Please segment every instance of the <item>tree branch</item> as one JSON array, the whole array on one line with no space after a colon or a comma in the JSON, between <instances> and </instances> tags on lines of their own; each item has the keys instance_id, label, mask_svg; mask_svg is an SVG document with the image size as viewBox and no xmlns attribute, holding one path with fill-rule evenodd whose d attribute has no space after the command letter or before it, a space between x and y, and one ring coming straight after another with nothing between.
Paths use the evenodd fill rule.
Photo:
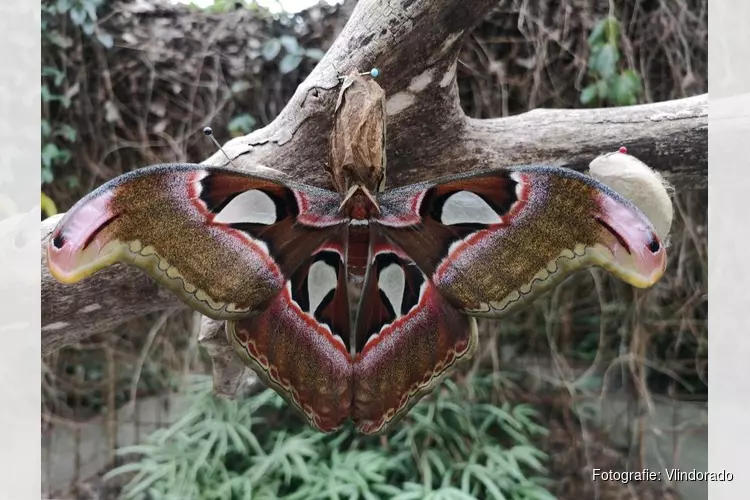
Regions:
<instances>
[{"instance_id":1,"label":"tree branch","mask_svg":"<svg viewBox=\"0 0 750 500\"><path fill-rule=\"evenodd\" d=\"M364 71L377 66L383 75L378 79L387 94L388 186L393 187L446 174L480 170L504 165L537 163L564 164L582 171L595 156L626 145L631 153L663 173L679 188L705 185L707 173L707 100L706 95L669 102L629 107L585 110L535 110L518 116L485 120L468 119L460 108L455 71L460 44L464 38L495 4L495 0L418 0L399 3L382 0L361 0L335 43L271 125L230 142L223 147L237 168L250 171L263 164L304 183L330 188L324 165L338 84L338 76L355 68ZM43 354L149 312L185 306L139 271L118 264L76 285L60 285L51 276L42 257L42 348ZM223 337L223 325L204 319L200 340L215 360L214 374L217 393L233 396L246 372ZM42 249L45 256L48 235L59 218L51 218L42 223ZM228 165L225 155L219 151L203 163L211 165Z\"/></svg>"}]
</instances>

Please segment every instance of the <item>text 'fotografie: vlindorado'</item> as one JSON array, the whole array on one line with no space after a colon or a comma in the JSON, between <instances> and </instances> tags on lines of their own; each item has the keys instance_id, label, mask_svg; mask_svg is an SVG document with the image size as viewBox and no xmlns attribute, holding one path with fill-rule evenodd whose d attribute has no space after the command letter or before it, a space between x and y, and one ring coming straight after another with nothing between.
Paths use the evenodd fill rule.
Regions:
<instances>
[{"instance_id":1,"label":"text 'fotografie: vlindorado'","mask_svg":"<svg viewBox=\"0 0 750 500\"><path fill-rule=\"evenodd\" d=\"M621 471L603 470L594 468L592 471L592 480L597 481L615 481L625 483L632 481L657 481L666 480L672 482L684 482L693 481L697 482L706 481L712 482L733 481L733 474L725 470L718 472L714 472L702 471L694 469L690 470L684 470L675 468L671 469L665 469L662 471L646 469L635 471Z\"/></svg>"}]
</instances>

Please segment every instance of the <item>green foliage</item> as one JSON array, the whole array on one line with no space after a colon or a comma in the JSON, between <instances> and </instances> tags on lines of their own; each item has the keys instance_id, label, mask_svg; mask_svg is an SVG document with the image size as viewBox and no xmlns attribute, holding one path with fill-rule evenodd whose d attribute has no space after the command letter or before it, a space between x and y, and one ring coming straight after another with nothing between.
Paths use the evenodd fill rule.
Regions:
<instances>
[{"instance_id":1,"label":"green foliage","mask_svg":"<svg viewBox=\"0 0 750 500\"><path fill-rule=\"evenodd\" d=\"M233 137L242 136L252 131L257 123L254 117L247 113L242 113L232 118L226 127Z\"/></svg>"},{"instance_id":2,"label":"green foliage","mask_svg":"<svg viewBox=\"0 0 750 500\"><path fill-rule=\"evenodd\" d=\"M111 48L113 44L113 40L112 36L99 30L97 26L98 16L97 12L103 5L106 0L56 0L46 2L43 6L43 12L52 15L60 15L68 17L75 27L79 27L85 35L90 36L94 35L105 48ZM46 27L43 25L43 33ZM61 35L58 31L56 34Z\"/></svg>"},{"instance_id":3,"label":"green foliage","mask_svg":"<svg viewBox=\"0 0 750 500\"><path fill-rule=\"evenodd\" d=\"M111 48L114 42L112 36L97 27L98 12L106 0L43 0L41 22L42 48L43 55L41 76L42 117L41 134L42 138L41 163L41 172L42 184L52 183L56 169L65 165L71 160L72 154L69 148L77 139L77 130L67 122L55 120L56 111L68 109L77 91L77 85L69 85L60 62L65 51L73 46L70 29L66 27L68 21L85 36L93 38L106 49ZM77 179L68 179L69 185L74 185Z\"/></svg>"},{"instance_id":4,"label":"green foliage","mask_svg":"<svg viewBox=\"0 0 750 500\"><path fill-rule=\"evenodd\" d=\"M620 25L615 17L607 17L599 22L592 31L588 39L590 54L588 61L588 74L592 81L582 90L580 98L582 104L589 106L600 106L604 104L623 106L636 104L643 91L640 77L634 70L630 69L619 71L620 54L619 45Z\"/></svg>"},{"instance_id":5,"label":"green foliage","mask_svg":"<svg viewBox=\"0 0 750 500\"><path fill-rule=\"evenodd\" d=\"M277 38L271 38L266 41L262 48L262 57L267 61L274 61L281 53L283 48L284 54L281 58L278 64L279 71L283 74L289 73L298 67L305 56L315 61L319 61L325 54L321 49L313 48L305 48L299 45L298 40L292 36L285 35Z\"/></svg>"},{"instance_id":6,"label":"green foliage","mask_svg":"<svg viewBox=\"0 0 750 500\"><path fill-rule=\"evenodd\" d=\"M289 35L284 35L266 40L261 49L261 57L266 61L273 61L278 59L278 69L280 73L287 74L295 70L306 57L318 62L325 54L321 49L313 48L302 48L297 39ZM255 127L258 121L248 113L242 113L233 117L227 125L227 129L234 138L251 132ZM231 91L234 95L239 94L250 88L250 83L243 80L232 83Z\"/></svg>"},{"instance_id":7,"label":"green foliage","mask_svg":"<svg viewBox=\"0 0 750 500\"><path fill-rule=\"evenodd\" d=\"M71 152L65 145L75 143L77 132L70 124L53 121L43 116L41 124L42 149L41 154L42 162L41 166L42 184L51 183L54 178L53 171L55 167L66 164L71 158ZM65 77L63 72L52 66L43 66L42 71L42 80L41 95L43 104L56 103L63 108L68 108L70 104L70 97L62 93L62 87Z\"/></svg>"},{"instance_id":8,"label":"green foliage","mask_svg":"<svg viewBox=\"0 0 750 500\"><path fill-rule=\"evenodd\" d=\"M191 2L188 7L195 10L218 14L230 12L242 8L262 13L267 10L258 5L255 1L249 0L214 0L212 4L204 6Z\"/></svg>"},{"instance_id":9,"label":"green foliage","mask_svg":"<svg viewBox=\"0 0 750 500\"><path fill-rule=\"evenodd\" d=\"M468 390L447 380L435 395L415 406L407 418L385 437L361 436L350 425L336 433L327 435L314 431L292 413L276 392L266 390L238 402L216 399L211 393L211 382L201 376L193 390L194 402L190 410L171 427L157 431L143 444L120 449L118 454L135 456L136 460L122 465L105 476L106 480L126 474L134 474L121 493L125 499L300 499L392 499L396 500L449 499L554 499L546 489L544 461L548 457L533 445L531 438L546 433L546 429L535 423L536 412L526 405L493 404L494 385L497 381L488 376L477 376Z\"/></svg>"}]
</instances>

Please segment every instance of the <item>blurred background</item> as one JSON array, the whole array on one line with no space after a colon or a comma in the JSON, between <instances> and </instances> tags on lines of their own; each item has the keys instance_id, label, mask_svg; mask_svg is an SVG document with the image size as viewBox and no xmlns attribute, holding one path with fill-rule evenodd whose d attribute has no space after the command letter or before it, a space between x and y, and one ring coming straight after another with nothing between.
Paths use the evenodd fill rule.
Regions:
<instances>
[{"instance_id":1,"label":"blurred background","mask_svg":"<svg viewBox=\"0 0 750 500\"><path fill-rule=\"evenodd\" d=\"M311 430L273 393L254 383L238 401L217 400L211 395L210 362L197 345L197 326L193 313L150 315L64 348L42 359L43 495L57 499L238 499L243 498L454 499L707 498L706 483L668 483L663 469L707 470L707 192L704 185L677 192L667 274L652 290L634 290L598 271L579 272L533 306L504 320L480 322L480 352L472 366L448 380L385 437L365 438L347 429L327 437ZM205 0L192 3L174 0L42 0L42 218L66 211L87 192L121 173L156 162L201 162L216 150L200 130L210 123L220 144L271 122L343 28L356 2ZM469 38L460 54L457 74L462 106L468 115L479 118L508 116L539 107L560 108L619 106L670 100L707 92L707 0L502 0ZM662 482L591 482L591 470L662 470Z\"/></svg>"}]
</instances>

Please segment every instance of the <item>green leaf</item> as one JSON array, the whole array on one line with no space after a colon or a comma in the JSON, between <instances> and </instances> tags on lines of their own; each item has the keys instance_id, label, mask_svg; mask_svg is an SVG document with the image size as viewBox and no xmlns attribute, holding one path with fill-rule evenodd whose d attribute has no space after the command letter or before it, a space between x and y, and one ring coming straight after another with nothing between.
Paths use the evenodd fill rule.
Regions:
<instances>
[{"instance_id":1,"label":"green leaf","mask_svg":"<svg viewBox=\"0 0 750 500\"><path fill-rule=\"evenodd\" d=\"M608 17L604 23L606 27L606 39L607 43L617 46L619 41L620 28L619 21L613 17Z\"/></svg>"},{"instance_id":2,"label":"green leaf","mask_svg":"<svg viewBox=\"0 0 750 500\"><path fill-rule=\"evenodd\" d=\"M275 59L280 52L282 46L280 41L276 38L271 38L264 43L261 52L261 54L264 60L269 61Z\"/></svg>"},{"instance_id":3,"label":"green leaf","mask_svg":"<svg viewBox=\"0 0 750 500\"><path fill-rule=\"evenodd\" d=\"M92 21L96 21L97 19L96 6L94 2L90 0L83 0L83 6L89 17Z\"/></svg>"},{"instance_id":4,"label":"green leaf","mask_svg":"<svg viewBox=\"0 0 750 500\"><path fill-rule=\"evenodd\" d=\"M253 130L253 129L256 124L256 119L249 114L245 113L236 116L231 120L227 126L227 129L232 133L246 134Z\"/></svg>"},{"instance_id":5,"label":"green leaf","mask_svg":"<svg viewBox=\"0 0 750 500\"><path fill-rule=\"evenodd\" d=\"M52 66L44 66L41 71L42 76L49 76L53 77L53 82L54 86L59 87L63 81L65 76L65 73L56 68Z\"/></svg>"},{"instance_id":6,"label":"green leaf","mask_svg":"<svg viewBox=\"0 0 750 500\"><path fill-rule=\"evenodd\" d=\"M597 23L589 36L587 41L589 46L600 45L603 41L606 27L606 23L604 18Z\"/></svg>"},{"instance_id":7,"label":"green leaf","mask_svg":"<svg viewBox=\"0 0 750 500\"><path fill-rule=\"evenodd\" d=\"M279 41L288 54L300 55L305 52L299 45L297 39L289 35L285 35L278 38Z\"/></svg>"},{"instance_id":8,"label":"green leaf","mask_svg":"<svg viewBox=\"0 0 750 500\"><path fill-rule=\"evenodd\" d=\"M87 20L83 24L82 28L84 33L88 36L90 36L94 33L96 29L96 25L92 22Z\"/></svg>"},{"instance_id":9,"label":"green leaf","mask_svg":"<svg viewBox=\"0 0 750 500\"><path fill-rule=\"evenodd\" d=\"M70 8L71 4L71 0L57 0L56 4L57 12L59 13L63 13L67 12Z\"/></svg>"},{"instance_id":10,"label":"green leaf","mask_svg":"<svg viewBox=\"0 0 750 500\"><path fill-rule=\"evenodd\" d=\"M113 469L106 473L102 476L102 480L106 482L116 477L121 475L126 474L133 472L139 472L144 468L144 464L139 462L135 462L133 463L125 464Z\"/></svg>"},{"instance_id":11,"label":"green leaf","mask_svg":"<svg viewBox=\"0 0 750 500\"><path fill-rule=\"evenodd\" d=\"M609 93L609 87L607 81L603 80L596 81L597 94L600 100L604 101L608 99Z\"/></svg>"},{"instance_id":12,"label":"green leaf","mask_svg":"<svg viewBox=\"0 0 750 500\"><path fill-rule=\"evenodd\" d=\"M305 55L310 58L317 61L321 60L324 57L325 53L323 50L315 48L311 48L313 49L308 49L305 51Z\"/></svg>"},{"instance_id":13,"label":"green leaf","mask_svg":"<svg viewBox=\"0 0 750 500\"><path fill-rule=\"evenodd\" d=\"M611 44L603 45L594 57L593 55L592 69L604 78L610 78L615 74L617 67L617 63L620 57L619 52L616 46Z\"/></svg>"},{"instance_id":14,"label":"green leaf","mask_svg":"<svg viewBox=\"0 0 750 500\"><path fill-rule=\"evenodd\" d=\"M389 498L393 498L394 497L402 492L402 490L396 486L385 483L380 484L374 484L372 490L381 493Z\"/></svg>"},{"instance_id":15,"label":"green leaf","mask_svg":"<svg viewBox=\"0 0 750 500\"><path fill-rule=\"evenodd\" d=\"M633 70L627 70L619 75L613 82L611 90L611 96L613 101L616 105L623 106L636 104L639 97L643 91L640 78Z\"/></svg>"},{"instance_id":16,"label":"green leaf","mask_svg":"<svg viewBox=\"0 0 750 500\"><path fill-rule=\"evenodd\" d=\"M587 39L588 45L593 48L594 46L608 44L617 44L619 37L619 21L615 18L610 16L601 20L597 23Z\"/></svg>"},{"instance_id":17,"label":"green leaf","mask_svg":"<svg viewBox=\"0 0 750 500\"><path fill-rule=\"evenodd\" d=\"M47 168L51 168L54 161L60 154L59 148L53 143L47 143L42 149L42 164Z\"/></svg>"},{"instance_id":18,"label":"green leaf","mask_svg":"<svg viewBox=\"0 0 750 500\"><path fill-rule=\"evenodd\" d=\"M419 500L424 498L424 491L412 491L408 492L404 492L399 494L392 497L392 500Z\"/></svg>"},{"instance_id":19,"label":"green leaf","mask_svg":"<svg viewBox=\"0 0 750 500\"><path fill-rule=\"evenodd\" d=\"M62 137L69 142L75 142L77 136L77 132L75 128L74 128L68 124L60 124L56 129L54 135L57 136Z\"/></svg>"},{"instance_id":20,"label":"green leaf","mask_svg":"<svg viewBox=\"0 0 750 500\"><path fill-rule=\"evenodd\" d=\"M279 64L279 71L283 74L287 74L297 68L302 60L302 56L294 54L286 54L282 59Z\"/></svg>"},{"instance_id":21,"label":"green leaf","mask_svg":"<svg viewBox=\"0 0 750 500\"><path fill-rule=\"evenodd\" d=\"M112 35L103 32L99 32L96 36L98 40L105 48L109 49L113 47L114 41Z\"/></svg>"},{"instance_id":22,"label":"green leaf","mask_svg":"<svg viewBox=\"0 0 750 500\"><path fill-rule=\"evenodd\" d=\"M50 41L55 45L63 49L68 49L73 45L73 41L70 37L66 36L61 33L57 31L52 31L50 32L46 32L45 34Z\"/></svg>"},{"instance_id":23,"label":"green leaf","mask_svg":"<svg viewBox=\"0 0 750 500\"><path fill-rule=\"evenodd\" d=\"M597 60L602 48L602 45L596 45L591 47L591 49L587 63L587 67L590 74L595 75L597 72L596 68Z\"/></svg>"},{"instance_id":24,"label":"green leaf","mask_svg":"<svg viewBox=\"0 0 750 500\"><path fill-rule=\"evenodd\" d=\"M54 175L52 169L49 167L43 166L41 170L41 183L43 184L47 184L52 183L54 179Z\"/></svg>"},{"instance_id":25,"label":"green leaf","mask_svg":"<svg viewBox=\"0 0 750 500\"><path fill-rule=\"evenodd\" d=\"M74 25L79 26L83 24L86 19L86 11L79 7L74 7L69 11L69 15Z\"/></svg>"},{"instance_id":26,"label":"green leaf","mask_svg":"<svg viewBox=\"0 0 750 500\"><path fill-rule=\"evenodd\" d=\"M631 83L632 88L634 88L636 93L640 95L643 91L642 81L638 73L631 69L629 69L622 72L621 77L627 78Z\"/></svg>"}]
</instances>

